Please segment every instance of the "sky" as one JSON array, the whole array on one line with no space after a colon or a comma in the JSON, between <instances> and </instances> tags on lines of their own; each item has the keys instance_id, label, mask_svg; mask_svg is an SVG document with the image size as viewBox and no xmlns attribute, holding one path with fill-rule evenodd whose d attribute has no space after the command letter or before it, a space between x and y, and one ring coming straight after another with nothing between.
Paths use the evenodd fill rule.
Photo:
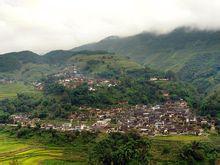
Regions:
<instances>
[{"instance_id":1,"label":"sky","mask_svg":"<svg viewBox=\"0 0 220 165\"><path fill-rule=\"evenodd\" d=\"M178 27L185 26L202 29L212 30L216 30L220 29L220 0L0 0L0 54L15 51L30 50L42 54L52 50L61 49L70 49L91 42L95 42L112 35L122 36L127 36L137 34L146 31L161 33L167 33Z\"/></svg>"}]
</instances>

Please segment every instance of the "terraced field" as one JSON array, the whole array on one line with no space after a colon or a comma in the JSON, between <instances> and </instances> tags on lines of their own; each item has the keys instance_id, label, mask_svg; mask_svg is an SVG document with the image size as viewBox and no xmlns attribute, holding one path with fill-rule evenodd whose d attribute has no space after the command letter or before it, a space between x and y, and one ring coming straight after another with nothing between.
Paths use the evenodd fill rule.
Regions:
<instances>
[{"instance_id":1,"label":"terraced field","mask_svg":"<svg viewBox=\"0 0 220 165\"><path fill-rule=\"evenodd\" d=\"M43 146L39 144L31 144L30 142L26 142L23 140L18 140L13 138L9 138L8 136L0 134L0 165L9 165L13 164L30 165L37 165L41 164L52 165L64 165L75 164L75 165L79 164L83 164L82 159L81 157L77 156L79 154L73 154L71 157L67 158L69 156L66 156L63 148L59 147L51 147Z\"/></svg>"}]
</instances>

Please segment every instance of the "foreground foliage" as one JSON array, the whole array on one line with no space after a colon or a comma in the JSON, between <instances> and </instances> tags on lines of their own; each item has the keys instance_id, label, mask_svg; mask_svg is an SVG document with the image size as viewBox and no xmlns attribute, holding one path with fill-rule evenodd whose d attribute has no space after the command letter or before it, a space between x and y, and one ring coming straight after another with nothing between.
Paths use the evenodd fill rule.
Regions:
<instances>
[{"instance_id":1,"label":"foreground foliage","mask_svg":"<svg viewBox=\"0 0 220 165\"><path fill-rule=\"evenodd\" d=\"M201 162L208 162L213 163L217 156L217 152L215 148L211 145L204 143L194 141L190 144L184 145L180 153L180 157L184 160L186 160L189 164L193 164Z\"/></svg>"},{"instance_id":2,"label":"foreground foliage","mask_svg":"<svg viewBox=\"0 0 220 165\"><path fill-rule=\"evenodd\" d=\"M89 163L92 164L118 165L135 164L148 164L149 162L149 158L150 142L133 133L127 134L115 133L111 133L107 138L102 140L95 145L91 152L89 156Z\"/></svg>"}]
</instances>

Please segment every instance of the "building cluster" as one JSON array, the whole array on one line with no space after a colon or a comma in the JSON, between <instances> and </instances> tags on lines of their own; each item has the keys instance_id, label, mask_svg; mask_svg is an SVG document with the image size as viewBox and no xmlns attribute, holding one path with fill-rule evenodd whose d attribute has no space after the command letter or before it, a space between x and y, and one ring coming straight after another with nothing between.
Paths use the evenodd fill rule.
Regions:
<instances>
[{"instance_id":1,"label":"building cluster","mask_svg":"<svg viewBox=\"0 0 220 165\"><path fill-rule=\"evenodd\" d=\"M95 78L91 78L87 77L80 73L79 72L76 67L77 66L69 66L65 68L60 72L53 75L52 75L56 80L56 82L68 88L73 89L83 84L83 83L87 83L90 91L95 91L97 86L106 86L110 87L115 86L119 83L115 80L111 79ZM33 82L33 86L38 90L43 90L44 86L45 85L41 82Z\"/></svg>"},{"instance_id":2,"label":"building cluster","mask_svg":"<svg viewBox=\"0 0 220 165\"><path fill-rule=\"evenodd\" d=\"M163 104L152 106L141 105L131 106L123 106L116 108L107 109L103 110L85 107L81 107L82 111L72 113L69 117L69 122L61 124L57 124L43 123L42 121L41 128L44 129L54 129L60 131L80 131L103 132L107 133L114 132L126 132L134 130L139 133L143 135L153 136L162 135L181 135L185 134L196 135L202 135L204 132L204 128L208 126L210 128L214 129L215 121L211 119L206 117L196 116L190 109L185 101L180 100L178 101L168 101ZM28 125L33 126L41 120L37 119L29 119L28 116L22 115L13 115L12 118L14 124L20 122L24 126Z\"/></svg>"},{"instance_id":3,"label":"building cluster","mask_svg":"<svg viewBox=\"0 0 220 165\"><path fill-rule=\"evenodd\" d=\"M42 82L36 82L38 81L32 83L36 90L41 91L44 89L44 86Z\"/></svg>"},{"instance_id":4,"label":"building cluster","mask_svg":"<svg viewBox=\"0 0 220 165\"><path fill-rule=\"evenodd\" d=\"M152 77L151 76L150 81L169 81L169 79L167 78L156 77Z\"/></svg>"},{"instance_id":5,"label":"building cluster","mask_svg":"<svg viewBox=\"0 0 220 165\"><path fill-rule=\"evenodd\" d=\"M11 124L14 124L15 125L19 123L22 125L20 126L26 126L35 127L36 125L36 123L40 123L40 119L38 118L36 118L30 119L31 118L27 115L23 114L19 114L17 115L12 115L10 116Z\"/></svg>"},{"instance_id":6,"label":"building cluster","mask_svg":"<svg viewBox=\"0 0 220 165\"><path fill-rule=\"evenodd\" d=\"M117 85L117 81L115 80L111 80L98 78L98 79L93 78L79 77L73 77L75 76L63 79L58 80L58 83L61 84L66 87L69 88L73 89L83 84L83 83L87 83L89 87L90 92L91 91L95 91L96 89L96 87L101 86L109 86L107 87L115 86Z\"/></svg>"},{"instance_id":7,"label":"building cluster","mask_svg":"<svg viewBox=\"0 0 220 165\"><path fill-rule=\"evenodd\" d=\"M105 110L93 109L89 110L88 113L80 114L73 114L70 118L74 120L83 121L89 120L90 121L95 121L90 126L91 130L98 130L104 132L125 132L129 131L134 130L144 135L154 136L157 135L183 134L202 135L204 131L205 126L211 127L213 130L214 128L215 121L210 119L206 117L196 116L190 109L185 101L181 100L179 101L168 101L163 104L150 107L143 105L138 105L131 107L118 108L114 108L109 110Z\"/></svg>"},{"instance_id":8,"label":"building cluster","mask_svg":"<svg viewBox=\"0 0 220 165\"><path fill-rule=\"evenodd\" d=\"M158 135L183 134L201 135L203 132L203 125L206 124L213 125L214 121L209 120L196 115L191 112L187 105L185 101L171 102L169 101L162 105L157 105L149 108L145 106L137 106L128 110L127 112L123 112L117 122L117 127L111 131L120 131L125 132L129 130L135 130L142 134L147 135L153 136Z\"/></svg>"},{"instance_id":9,"label":"building cluster","mask_svg":"<svg viewBox=\"0 0 220 165\"><path fill-rule=\"evenodd\" d=\"M6 78L0 78L0 84L10 84L14 83L15 80Z\"/></svg>"},{"instance_id":10,"label":"building cluster","mask_svg":"<svg viewBox=\"0 0 220 165\"><path fill-rule=\"evenodd\" d=\"M83 83L87 83L90 91L94 91L96 90L95 87L98 86L102 86L104 85L109 87L117 85L117 81L116 80L112 80L97 78L89 78L79 73L79 72L75 66L71 66L73 67L67 67L63 72L59 72L61 73L55 75L56 77L60 77L60 79L58 79L58 83L63 85L64 86L68 88L72 88L72 89L77 87L83 84Z\"/></svg>"}]
</instances>

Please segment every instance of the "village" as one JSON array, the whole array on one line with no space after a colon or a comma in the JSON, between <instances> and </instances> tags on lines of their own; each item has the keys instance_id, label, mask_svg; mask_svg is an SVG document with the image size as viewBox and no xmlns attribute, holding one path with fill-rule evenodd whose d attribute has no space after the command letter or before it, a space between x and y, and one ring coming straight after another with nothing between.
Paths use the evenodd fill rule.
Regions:
<instances>
[{"instance_id":1,"label":"village","mask_svg":"<svg viewBox=\"0 0 220 165\"><path fill-rule=\"evenodd\" d=\"M12 124L15 126L19 123L24 127L28 126L31 127L35 127L36 123L40 124L40 128L48 130L53 129L59 131L81 131L102 132L106 133L115 132L124 132L135 131L143 135L151 136L182 135L204 135L204 128L208 127L213 130L215 129L215 121L209 118L205 117L197 116L193 113L184 100L177 101L168 101L163 104L152 106L149 107L145 105L127 106L125 105L117 108L107 109L97 109L86 107L80 107L84 111L72 113L69 117L68 121L64 123L60 124L56 124L46 123L37 118L30 119L28 115L11 115Z\"/></svg>"},{"instance_id":2,"label":"village","mask_svg":"<svg viewBox=\"0 0 220 165\"><path fill-rule=\"evenodd\" d=\"M80 73L76 66L72 65L74 66L70 66L65 68L60 72L52 75L50 75L56 79L55 82L62 85L67 88L72 89L76 88L84 83L87 83L89 88L89 91L94 91L96 90L95 87L102 86L106 86L108 87L115 86L119 83L117 81L113 79L95 78L86 76ZM41 82L34 82L32 83L36 90L42 91L44 88L44 84Z\"/></svg>"},{"instance_id":3,"label":"village","mask_svg":"<svg viewBox=\"0 0 220 165\"><path fill-rule=\"evenodd\" d=\"M192 135L201 135L205 133L204 129L206 128L215 129L215 121L210 118L197 116L187 104L187 102L181 99L177 101L171 100L169 98L169 93L166 91L162 91L163 95L166 99L166 102L156 105L138 105L132 106L125 102L121 102L117 108L101 109L86 107L80 107L80 111L75 112L69 115L67 122L53 124L42 121L39 119L30 119L28 115L12 115L11 118L13 124L21 123L22 126L26 126L35 127L36 123L40 123L40 127L47 130L52 129L60 131L80 131L103 132L107 133L114 132L122 132L135 131L143 135L151 136L164 135L174 135L172 134L181 135L185 134ZM60 72L53 75L56 79L56 82L68 88L74 89L86 82L88 85L90 91L95 91L97 86L115 86L119 83L115 80L97 78L89 78L80 73L79 72L76 66L70 66L65 68ZM169 81L167 78L151 77L148 81ZM43 90L43 84L38 82L33 83L38 90Z\"/></svg>"}]
</instances>

